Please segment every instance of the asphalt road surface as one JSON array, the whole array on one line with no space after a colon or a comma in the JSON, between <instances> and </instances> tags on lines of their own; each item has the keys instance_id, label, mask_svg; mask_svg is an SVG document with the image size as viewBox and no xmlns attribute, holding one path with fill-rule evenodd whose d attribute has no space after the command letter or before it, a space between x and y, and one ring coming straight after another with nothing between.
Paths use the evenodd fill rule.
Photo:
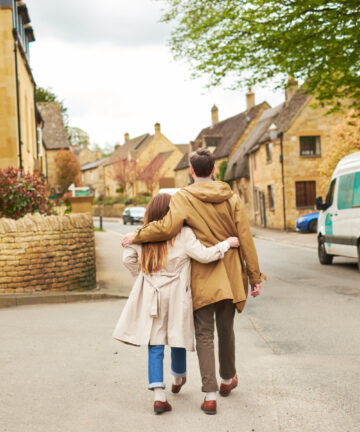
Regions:
<instances>
[{"instance_id":1,"label":"asphalt road surface","mask_svg":"<svg viewBox=\"0 0 360 432\"><path fill-rule=\"evenodd\" d=\"M178 395L167 394L174 411L156 417L152 411L152 393L147 390L146 349L127 346L112 339L111 334L126 300L56 305L29 306L0 310L0 387L0 432L96 432L131 431L282 432L356 432L360 430L360 316L359 312L360 276L355 263L337 259L334 265L326 267L319 265L315 251L283 245L256 239L262 270L268 277L261 296L249 301L244 314L236 315L237 361L239 387L227 398L218 398L218 416L206 416L199 409L202 398L196 354L188 354L188 381ZM171 383L168 368L169 354L167 350L165 381Z\"/></svg>"}]
</instances>

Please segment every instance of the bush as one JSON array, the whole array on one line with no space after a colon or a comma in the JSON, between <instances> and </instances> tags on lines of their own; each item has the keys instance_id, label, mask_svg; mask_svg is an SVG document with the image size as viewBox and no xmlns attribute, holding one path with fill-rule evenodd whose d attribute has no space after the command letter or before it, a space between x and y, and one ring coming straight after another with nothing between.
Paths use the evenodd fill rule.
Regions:
<instances>
[{"instance_id":1,"label":"bush","mask_svg":"<svg viewBox=\"0 0 360 432\"><path fill-rule=\"evenodd\" d=\"M48 196L45 184L41 178L13 167L9 167L5 169L0 169L0 217L5 217L14 219L18 219L29 213L31 214L37 212L48 215L52 214L52 204Z\"/></svg>"}]
</instances>

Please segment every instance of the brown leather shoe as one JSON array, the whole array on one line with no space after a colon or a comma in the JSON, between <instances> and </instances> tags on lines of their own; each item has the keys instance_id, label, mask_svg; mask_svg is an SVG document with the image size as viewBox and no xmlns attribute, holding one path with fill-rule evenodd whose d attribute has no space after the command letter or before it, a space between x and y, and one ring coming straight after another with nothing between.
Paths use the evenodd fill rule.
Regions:
<instances>
[{"instance_id":1,"label":"brown leather shoe","mask_svg":"<svg viewBox=\"0 0 360 432\"><path fill-rule=\"evenodd\" d=\"M201 406L201 408L206 414L211 415L215 415L217 412L217 407L216 400L204 400L204 401Z\"/></svg>"},{"instance_id":2,"label":"brown leather shoe","mask_svg":"<svg viewBox=\"0 0 360 432\"><path fill-rule=\"evenodd\" d=\"M154 411L156 414L160 414L167 411L171 411L172 409L171 405L166 401L165 402L159 401L155 401L154 404Z\"/></svg>"},{"instance_id":3,"label":"brown leather shoe","mask_svg":"<svg viewBox=\"0 0 360 432\"><path fill-rule=\"evenodd\" d=\"M182 387L186 382L186 376L182 378L182 383L178 385L174 384L172 384L172 393L179 393Z\"/></svg>"},{"instance_id":4,"label":"brown leather shoe","mask_svg":"<svg viewBox=\"0 0 360 432\"><path fill-rule=\"evenodd\" d=\"M237 387L238 383L238 379L236 374L232 380L231 384L223 384L223 382L220 386L220 388L219 392L221 396L225 397L229 395L233 389Z\"/></svg>"}]
</instances>

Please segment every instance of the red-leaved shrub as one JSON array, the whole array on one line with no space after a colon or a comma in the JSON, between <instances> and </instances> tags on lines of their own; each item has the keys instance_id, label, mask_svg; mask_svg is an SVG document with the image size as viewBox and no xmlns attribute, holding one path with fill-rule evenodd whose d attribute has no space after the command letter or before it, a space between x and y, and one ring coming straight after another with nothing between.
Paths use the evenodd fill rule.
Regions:
<instances>
[{"instance_id":1,"label":"red-leaved shrub","mask_svg":"<svg viewBox=\"0 0 360 432\"><path fill-rule=\"evenodd\" d=\"M9 167L4 169L0 169L0 217L18 219L29 213L33 213L38 212L42 214L52 214L52 205L47 193L45 185L41 178L13 167Z\"/></svg>"}]
</instances>

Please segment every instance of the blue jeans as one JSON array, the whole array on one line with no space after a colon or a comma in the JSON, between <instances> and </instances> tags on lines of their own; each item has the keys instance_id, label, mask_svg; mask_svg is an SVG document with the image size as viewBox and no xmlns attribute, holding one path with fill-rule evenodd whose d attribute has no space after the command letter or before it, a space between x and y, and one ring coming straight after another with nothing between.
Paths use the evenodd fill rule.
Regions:
<instances>
[{"instance_id":1,"label":"blue jeans","mask_svg":"<svg viewBox=\"0 0 360 432\"><path fill-rule=\"evenodd\" d=\"M165 388L163 376L164 345L148 345L148 364L149 390L157 387ZM186 376L186 350L183 348L179 348L171 347L171 374L176 377L180 378Z\"/></svg>"}]
</instances>

